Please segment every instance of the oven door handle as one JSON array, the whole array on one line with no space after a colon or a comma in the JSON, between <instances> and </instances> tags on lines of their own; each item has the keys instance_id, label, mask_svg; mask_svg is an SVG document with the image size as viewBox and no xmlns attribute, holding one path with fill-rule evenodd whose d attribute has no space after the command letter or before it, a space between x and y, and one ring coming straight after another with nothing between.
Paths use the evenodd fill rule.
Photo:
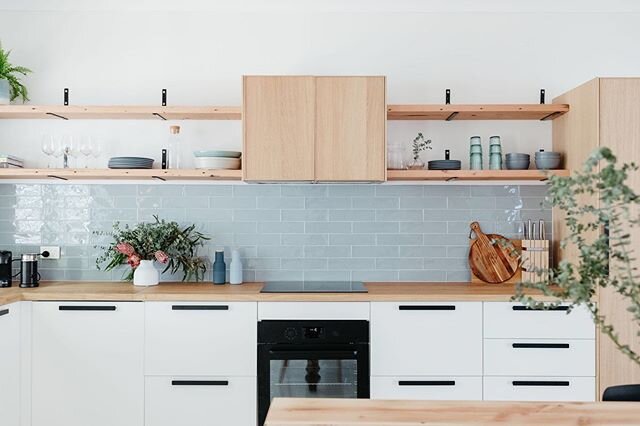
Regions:
<instances>
[{"instance_id":1,"label":"oven door handle","mask_svg":"<svg viewBox=\"0 0 640 426\"><path fill-rule=\"evenodd\" d=\"M311 349L306 349L276 350L269 350L269 355L278 359L353 359L357 358L357 350L324 350L317 348Z\"/></svg>"}]
</instances>

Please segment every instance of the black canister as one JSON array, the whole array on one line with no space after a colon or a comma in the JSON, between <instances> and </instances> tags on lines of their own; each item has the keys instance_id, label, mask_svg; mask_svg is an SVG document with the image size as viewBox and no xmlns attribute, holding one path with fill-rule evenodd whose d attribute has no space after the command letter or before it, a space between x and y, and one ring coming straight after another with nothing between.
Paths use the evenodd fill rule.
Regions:
<instances>
[{"instance_id":1,"label":"black canister","mask_svg":"<svg viewBox=\"0 0 640 426\"><path fill-rule=\"evenodd\" d=\"M21 269L20 274L21 276L20 287L25 288L31 288L39 286L38 259L39 254L22 254L21 261Z\"/></svg>"},{"instance_id":2,"label":"black canister","mask_svg":"<svg viewBox=\"0 0 640 426\"><path fill-rule=\"evenodd\" d=\"M12 286L12 251L0 251L0 288L6 288Z\"/></svg>"}]
</instances>

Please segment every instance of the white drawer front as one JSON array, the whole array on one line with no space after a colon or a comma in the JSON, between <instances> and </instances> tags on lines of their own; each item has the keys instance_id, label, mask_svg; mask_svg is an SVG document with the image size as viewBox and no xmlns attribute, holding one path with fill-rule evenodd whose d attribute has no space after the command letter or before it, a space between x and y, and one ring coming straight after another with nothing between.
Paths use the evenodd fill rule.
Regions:
<instances>
[{"instance_id":1,"label":"white drawer front","mask_svg":"<svg viewBox=\"0 0 640 426\"><path fill-rule=\"evenodd\" d=\"M584 308L576 308L569 314L563 310L547 311L525 310L523 305L515 303L495 302L484 302L484 338L544 338L553 339L557 338L590 339L595 339L595 327L588 311Z\"/></svg>"},{"instance_id":2,"label":"white drawer front","mask_svg":"<svg viewBox=\"0 0 640 426\"><path fill-rule=\"evenodd\" d=\"M247 426L256 424L256 379L244 377L146 377L145 382L145 426L201 426L206 425Z\"/></svg>"},{"instance_id":3,"label":"white drawer front","mask_svg":"<svg viewBox=\"0 0 640 426\"><path fill-rule=\"evenodd\" d=\"M257 306L256 302L212 303L175 302L146 302L145 307L145 371L147 375L219 375L256 376Z\"/></svg>"},{"instance_id":4,"label":"white drawer front","mask_svg":"<svg viewBox=\"0 0 640 426\"><path fill-rule=\"evenodd\" d=\"M514 376L510 377L484 377L484 399L498 401L594 401L596 392L595 383L595 378L591 377L533 377Z\"/></svg>"},{"instance_id":5,"label":"white drawer front","mask_svg":"<svg viewBox=\"0 0 640 426\"><path fill-rule=\"evenodd\" d=\"M482 377L371 377L371 399L396 399L419 400L482 400Z\"/></svg>"},{"instance_id":6,"label":"white drawer front","mask_svg":"<svg viewBox=\"0 0 640 426\"><path fill-rule=\"evenodd\" d=\"M484 374L489 376L508 375L537 376L595 376L595 340L559 340L539 339L533 340L515 339L484 339Z\"/></svg>"},{"instance_id":7,"label":"white drawer front","mask_svg":"<svg viewBox=\"0 0 640 426\"><path fill-rule=\"evenodd\" d=\"M482 375L482 302L436 303L405 303L377 302L371 304L371 376L478 376Z\"/></svg>"},{"instance_id":8,"label":"white drawer front","mask_svg":"<svg viewBox=\"0 0 640 426\"><path fill-rule=\"evenodd\" d=\"M370 314L370 304L367 302L259 302L258 307L258 320L284 320L288 319L307 320L339 320L343 319L358 320L369 320Z\"/></svg>"}]
</instances>

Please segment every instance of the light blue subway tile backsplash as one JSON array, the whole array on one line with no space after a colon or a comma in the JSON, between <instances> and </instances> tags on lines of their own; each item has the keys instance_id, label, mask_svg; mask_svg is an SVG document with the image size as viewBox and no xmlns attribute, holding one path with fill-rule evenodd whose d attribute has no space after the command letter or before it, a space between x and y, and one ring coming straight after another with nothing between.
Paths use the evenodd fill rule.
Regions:
<instances>
[{"instance_id":1,"label":"light blue subway tile backsplash","mask_svg":"<svg viewBox=\"0 0 640 426\"><path fill-rule=\"evenodd\" d=\"M102 251L94 246L110 242L110 237L94 235L94 231L110 231L114 222L132 225L140 221L151 221L154 215L185 224L196 224L197 228L211 237L199 254L211 258L216 248L224 248L228 257L232 248L238 248L243 256L245 280L297 280L432 281L468 281L470 277L467 260L469 243L469 223L477 219L486 232L496 232L509 237L520 237L525 220L545 220L550 234L552 211L543 203L546 191L544 186L389 185L353 184L329 185L294 184L241 185L161 184L156 185L16 184L0 184L0 250L11 250L17 253L37 251L40 245L61 245L63 258L58 261L46 260L41 263L42 279L73 280L121 280L126 267L106 273L95 268L95 259ZM174 276L164 275L163 280L181 279L180 275Z\"/></svg>"}]
</instances>

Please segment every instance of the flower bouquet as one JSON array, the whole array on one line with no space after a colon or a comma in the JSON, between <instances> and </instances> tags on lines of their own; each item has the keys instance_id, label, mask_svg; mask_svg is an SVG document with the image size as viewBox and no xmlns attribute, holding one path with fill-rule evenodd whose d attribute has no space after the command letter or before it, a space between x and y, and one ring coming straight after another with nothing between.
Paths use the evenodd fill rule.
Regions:
<instances>
[{"instance_id":1,"label":"flower bouquet","mask_svg":"<svg viewBox=\"0 0 640 426\"><path fill-rule=\"evenodd\" d=\"M118 222L114 223L112 232L94 232L98 235L111 235L114 240L110 245L98 247L106 251L96 259L96 265L99 270L105 262L104 270L109 271L123 264L128 264L131 269L127 270L124 279L128 281L134 280L134 284L150 285L157 284L158 278L153 264L154 260L165 266L163 273L168 271L175 273L181 270L183 274L183 281L193 280L198 281L203 278L206 271L206 261L201 257L197 256L197 251L209 238L195 230L195 224L182 229L175 221L167 222L154 216L155 222L138 224L132 227L126 225L122 228Z\"/></svg>"}]
</instances>

